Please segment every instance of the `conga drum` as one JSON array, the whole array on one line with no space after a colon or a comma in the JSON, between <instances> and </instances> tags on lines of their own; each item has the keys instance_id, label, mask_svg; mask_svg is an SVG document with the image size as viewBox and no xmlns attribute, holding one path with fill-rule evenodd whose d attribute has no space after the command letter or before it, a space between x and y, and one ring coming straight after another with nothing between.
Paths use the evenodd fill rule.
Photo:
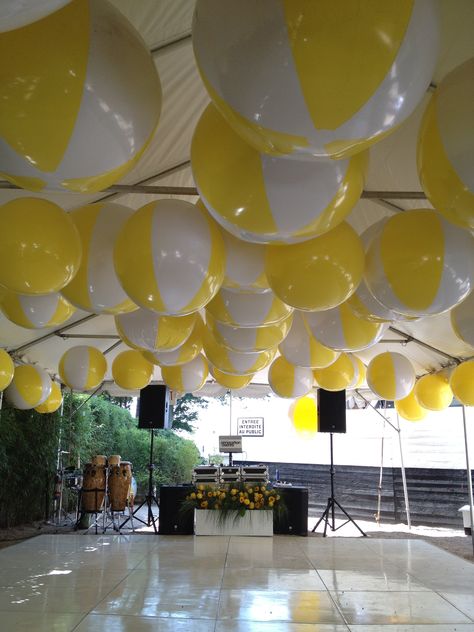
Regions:
<instances>
[{"instance_id":1,"label":"conga drum","mask_svg":"<svg viewBox=\"0 0 474 632\"><path fill-rule=\"evenodd\" d=\"M116 465L120 465L121 461L121 456L119 455L112 455L108 457L108 464L109 466Z\"/></svg>"},{"instance_id":2,"label":"conga drum","mask_svg":"<svg viewBox=\"0 0 474 632\"><path fill-rule=\"evenodd\" d=\"M104 499L106 486L106 467L103 465L96 465L92 463L87 463L84 468L83 475L83 481L81 497L82 497L82 509L83 511L92 513L100 511Z\"/></svg>"},{"instance_id":3,"label":"conga drum","mask_svg":"<svg viewBox=\"0 0 474 632\"><path fill-rule=\"evenodd\" d=\"M92 457L91 462L92 460L92 465L101 466L106 466L107 462L107 457L104 455L97 455Z\"/></svg>"},{"instance_id":4,"label":"conga drum","mask_svg":"<svg viewBox=\"0 0 474 632\"><path fill-rule=\"evenodd\" d=\"M124 511L126 506L127 501L129 494L132 478L132 468L130 462L123 461L118 465L109 466L109 489L110 509L113 511Z\"/></svg>"}]
</instances>

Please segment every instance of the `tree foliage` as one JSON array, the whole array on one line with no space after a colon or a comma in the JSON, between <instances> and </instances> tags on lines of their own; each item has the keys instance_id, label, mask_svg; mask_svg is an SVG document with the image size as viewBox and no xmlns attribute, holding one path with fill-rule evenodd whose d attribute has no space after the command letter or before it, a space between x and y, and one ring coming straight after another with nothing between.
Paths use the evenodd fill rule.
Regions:
<instances>
[{"instance_id":1,"label":"tree foliage","mask_svg":"<svg viewBox=\"0 0 474 632\"><path fill-rule=\"evenodd\" d=\"M172 428L175 430L181 430L192 433L195 428L192 423L197 421L199 408L204 409L208 407L208 401L203 398L187 393L178 399L176 404L173 408L173 417Z\"/></svg>"}]
</instances>

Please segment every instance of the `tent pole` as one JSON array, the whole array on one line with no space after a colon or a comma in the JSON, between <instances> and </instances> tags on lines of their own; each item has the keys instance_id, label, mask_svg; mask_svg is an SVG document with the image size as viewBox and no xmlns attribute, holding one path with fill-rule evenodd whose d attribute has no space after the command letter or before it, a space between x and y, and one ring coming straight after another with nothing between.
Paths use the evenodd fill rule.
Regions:
<instances>
[{"instance_id":1,"label":"tent pole","mask_svg":"<svg viewBox=\"0 0 474 632\"><path fill-rule=\"evenodd\" d=\"M467 478L469 499L470 511L471 534L472 540L473 552L474 554L474 508L473 497L472 478L469 457L468 435L467 431L466 414L465 407L463 404L462 408L463 422L464 432L465 446L466 462Z\"/></svg>"},{"instance_id":2,"label":"tent pole","mask_svg":"<svg viewBox=\"0 0 474 632\"><path fill-rule=\"evenodd\" d=\"M232 391L233 390L229 389L229 434L232 435Z\"/></svg>"},{"instance_id":3,"label":"tent pole","mask_svg":"<svg viewBox=\"0 0 474 632\"><path fill-rule=\"evenodd\" d=\"M409 503L406 476L403 458L403 450L402 445L401 432L398 412L397 414L397 420L398 434L400 454L401 469L403 486L404 493L405 509L406 507L407 524L410 531L411 529L411 520Z\"/></svg>"},{"instance_id":4,"label":"tent pole","mask_svg":"<svg viewBox=\"0 0 474 632\"><path fill-rule=\"evenodd\" d=\"M383 478L384 453L385 426L386 422L384 419L383 433L381 440L381 459L379 477L378 491L377 512L375 516L376 522L380 526L381 501L382 494Z\"/></svg>"}]
</instances>

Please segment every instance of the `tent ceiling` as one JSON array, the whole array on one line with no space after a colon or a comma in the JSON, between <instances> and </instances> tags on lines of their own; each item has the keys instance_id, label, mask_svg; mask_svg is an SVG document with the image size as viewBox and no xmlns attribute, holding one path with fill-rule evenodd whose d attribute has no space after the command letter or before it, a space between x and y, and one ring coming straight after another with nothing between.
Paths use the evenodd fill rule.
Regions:
<instances>
[{"instance_id":1,"label":"tent ceiling","mask_svg":"<svg viewBox=\"0 0 474 632\"><path fill-rule=\"evenodd\" d=\"M113 0L113 4L123 12L139 31L152 52L161 79L163 92L163 108L159 126L147 150L137 165L120 183L130 185L142 183L146 186L195 187L189 163L191 138L198 118L209 100L198 73L194 60L190 33L194 0ZM378 199L361 199L348 219L359 233L382 217L404 210L430 206L425 199L407 199L402 192L422 192L416 169L416 143L421 118L429 98L428 94L410 118L398 130L372 149L366 187L367 192L381 192ZM18 356L41 365L54 374L60 357L66 349L77 344L93 344L103 351L117 343L113 317L99 316L83 321L89 315L78 311L68 324L81 321L79 325L64 332L65 336L55 335L39 343L20 349L26 344L47 334L48 330L34 332L19 328L0 316L0 346L13 350L20 348ZM460 341L452 331L448 316L444 315L398 326L399 330L438 349L440 353L410 341L402 350L413 361L418 375L454 363L454 358L472 357L474 350ZM474 55L474 3L470 0L439 0L442 22L442 47L432 82L435 86L453 68ZM107 196L134 209L148 202L170 196L137 192L113 194L107 192L90 195L47 192L39 196L48 198L69 210ZM387 330L382 349L401 350L402 335ZM0 204L19 196L30 196L30 192L3 187L0 181ZM359 354L366 362L381 350L379 346ZM125 347L121 345L108 353L109 361ZM196 195L170 195L195 202ZM266 373L256 376L256 382L266 382ZM101 338L75 338L81 335L105 336ZM158 381L161 377L158 367L153 378ZM400 198L394 198L389 192L399 192ZM110 370L107 379L111 379Z\"/></svg>"}]
</instances>

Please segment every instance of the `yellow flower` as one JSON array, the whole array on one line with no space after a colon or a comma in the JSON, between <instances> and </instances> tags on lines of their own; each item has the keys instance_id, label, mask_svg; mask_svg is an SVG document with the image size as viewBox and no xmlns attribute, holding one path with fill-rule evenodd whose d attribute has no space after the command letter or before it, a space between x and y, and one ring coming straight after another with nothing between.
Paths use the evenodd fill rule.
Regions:
<instances>
[{"instance_id":1,"label":"yellow flower","mask_svg":"<svg viewBox=\"0 0 474 632\"><path fill-rule=\"evenodd\" d=\"M236 495L238 491L237 489L233 488L231 490L231 495Z\"/></svg>"},{"instance_id":2,"label":"yellow flower","mask_svg":"<svg viewBox=\"0 0 474 632\"><path fill-rule=\"evenodd\" d=\"M242 505L244 502L244 498L242 497L240 497L239 500Z\"/></svg>"},{"instance_id":3,"label":"yellow flower","mask_svg":"<svg viewBox=\"0 0 474 632\"><path fill-rule=\"evenodd\" d=\"M265 490L265 496L269 496L270 492L267 490Z\"/></svg>"},{"instance_id":4,"label":"yellow flower","mask_svg":"<svg viewBox=\"0 0 474 632\"><path fill-rule=\"evenodd\" d=\"M273 504L275 502L275 498L272 496L270 496L268 500L270 501L268 502Z\"/></svg>"},{"instance_id":5,"label":"yellow flower","mask_svg":"<svg viewBox=\"0 0 474 632\"><path fill-rule=\"evenodd\" d=\"M196 499L201 499L203 498L203 494L199 492L198 492L196 496L198 498Z\"/></svg>"},{"instance_id":6,"label":"yellow flower","mask_svg":"<svg viewBox=\"0 0 474 632\"><path fill-rule=\"evenodd\" d=\"M247 498L245 498L244 503L245 505L249 505L250 504L250 500Z\"/></svg>"},{"instance_id":7,"label":"yellow flower","mask_svg":"<svg viewBox=\"0 0 474 632\"><path fill-rule=\"evenodd\" d=\"M253 493L253 488L248 488L248 493L251 494Z\"/></svg>"},{"instance_id":8,"label":"yellow flower","mask_svg":"<svg viewBox=\"0 0 474 632\"><path fill-rule=\"evenodd\" d=\"M255 488L254 488L257 493L259 490L259 486L255 486Z\"/></svg>"},{"instance_id":9,"label":"yellow flower","mask_svg":"<svg viewBox=\"0 0 474 632\"><path fill-rule=\"evenodd\" d=\"M210 490L207 494L208 497L212 497L213 496L213 492L211 491Z\"/></svg>"},{"instance_id":10,"label":"yellow flower","mask_svg":"<svg viewBox=\"0 0 474 632\"><path fill-rule=\"evenodd\" d=\"M204 485L200 484L199 486L198 484L198 490L200 491L204 491L205 488Z\"/></svg>"},{"instance_id":11,"label":"yellow flower","mask_svg":"<svg viewBox=\"0 0 474 632\"><path fill-rule=\"evenodd\" d=\"M208 506L208 501L203 501L200 506L202 507L200 508L207 508Z\"/></svg>"},{"instance_id":12,"label":"yellow flower","mask_svg":"<svg viewBox=\"0 0 474 632\"><path fill-rule=\"evenodd\" d=\"M193 492L190 494L190 498L192 499L196 499L196 494L197 493Z\"/></svg>"},{"instance_id":13,"label":"yellow flower","mask_svg":"<svg viewBox=\"0 0 474 632\"><path fill-rule=\"evenodd\" d=\"M222 492L219 497L221 500L225 499L226 495L225 492Z\"/></svg>"},{"instance_id":14,"label":"yellow flower","mask_svg":"<svg viewBox=\"0 0 474 632\"><path fill-rule=\"evenodd\" d=\"M249 509L252 509L250 510L254 509L255 505L253 502L250 502L249 507Z\"/></svg>"},{"instance_id":15,"label":"yellow flower","mask_svg":"<svg viewBox=\"0 0 474 632\"><path fill-rule=\"evenodd\" d=\"M280 500L280 495L276 495L276 500Z\"/></svg>"},{"instance_id":16,"label":"yellow flower","mask_svg":"<svg viewBox=\"0 0 474 632\"><path fill-rule=\"evenodd\" d=\"M266 491L266 487L265 486L261 486L261 491L265 492Z\"/></svg>"}]
</instances>

